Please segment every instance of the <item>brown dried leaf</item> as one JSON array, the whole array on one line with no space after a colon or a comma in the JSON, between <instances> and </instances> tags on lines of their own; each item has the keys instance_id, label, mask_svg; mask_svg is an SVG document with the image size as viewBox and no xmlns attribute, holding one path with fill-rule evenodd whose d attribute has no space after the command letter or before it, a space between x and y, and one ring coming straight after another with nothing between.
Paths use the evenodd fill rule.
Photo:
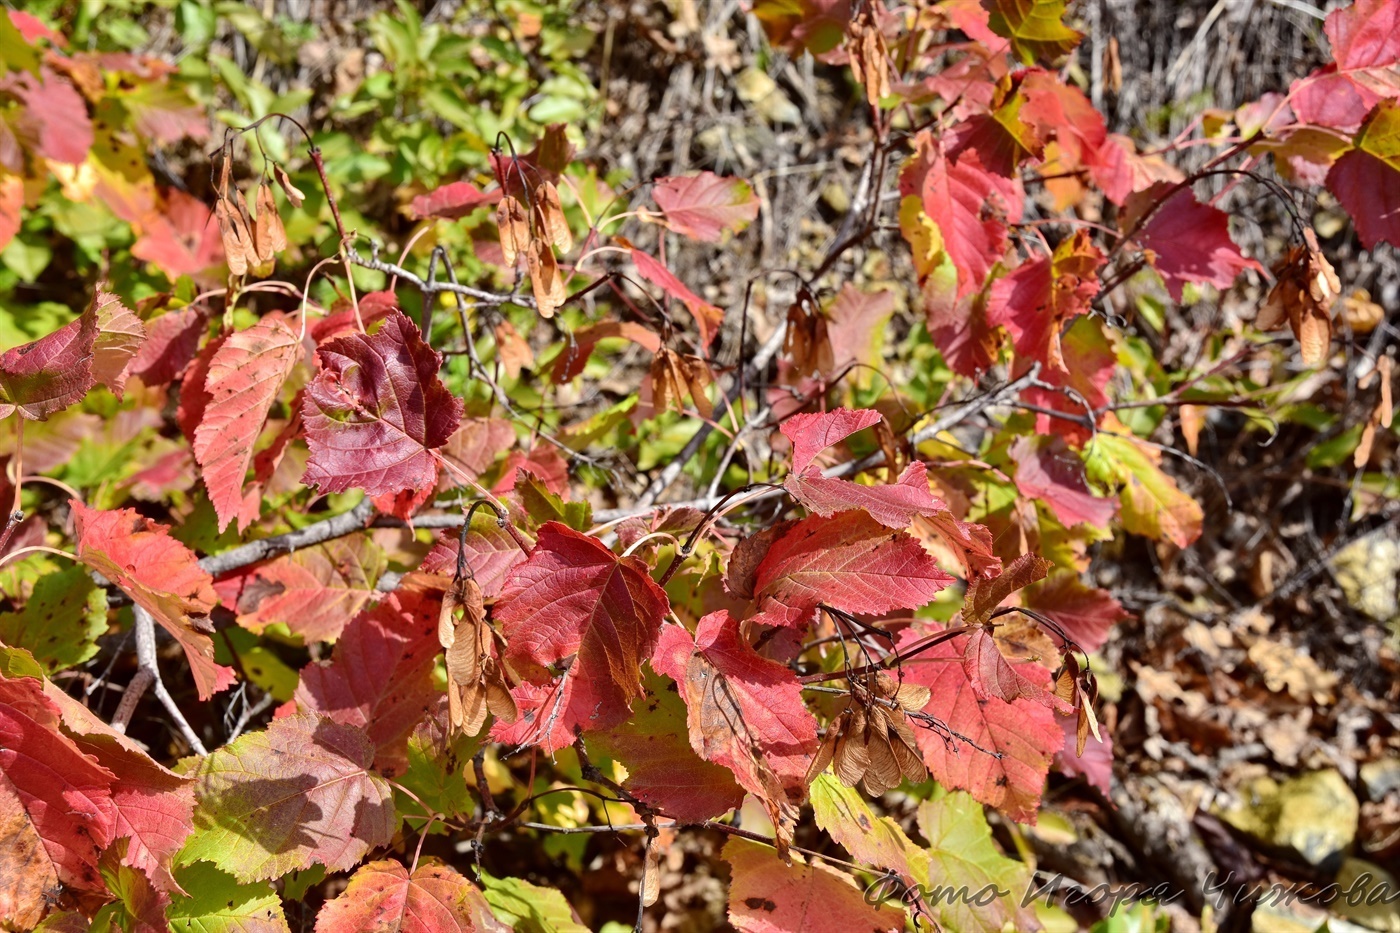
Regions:
<instances>
[{"instance_id":1,"label":"brown dried leaf","mask_svg":"<svg viewBox=\"0 0 1400 933\"><path fill-rule=\"evenodd\" d=\"M247 252L244 247L245 242L243 236L247 229L241 231L235 223L237 213L227 197L220 197L216 204L216 218L219 226L222 243L230 273L234 275L245 275L248 270Z\"/></svg>"},{"instance_id":2,"label":"brown dried leaf","mask_svg":"<svg viewBox=\"0 0 1400 933\"><path fill-rule=\"evenodd\" d=\"M497 358L511 379L518 378L523 368L534 366L534 359L529 345L514 327L507 321L503 319L495 325L493 330L497 347Z\"/></svg>"}]
</instances>

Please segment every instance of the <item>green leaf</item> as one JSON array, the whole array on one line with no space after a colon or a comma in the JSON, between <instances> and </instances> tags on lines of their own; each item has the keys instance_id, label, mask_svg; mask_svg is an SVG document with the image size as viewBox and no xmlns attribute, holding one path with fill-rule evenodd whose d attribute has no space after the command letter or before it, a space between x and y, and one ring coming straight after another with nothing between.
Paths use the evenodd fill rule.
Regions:
<instances>
[{"instance_id":1,"label":"green leaf","mask_svg":"<svg viewBox=\"0 0 1400 933\"><path fill-rule=\"evenodd\" d=\"M81 664L97 653L96 639L107 630L107 598L105 590L96 585L84 567L71 567L36 580L32 595L20 611L0 614L0 640L12 647L28 649L48 674Z\"/></svg>"},{"instance_id":2,"label":"green leaf","mask_svg":"<svg viewBox=\"0 0 1400 933\"><path fill-rule=\"evenodd\" d=\"M1086 448L1085 464L1088 475L1095 482L1110 488L1120 486L1121 522L1125 530L1159 540L1168 540L1180 547L1187 547L1199 537L1202 531L1203 511L1200 503L1179 488L1174 479L1160 469L1161 453L1121 430L1122 426L1110 416Z\"/></svg>"},{"instance_id":3,"label":"green leaf","mask_svg":"<svg viewBox=\"0 0 1400 933\"><path fill-rule=\"evenodd\" d=\"M989 25L993 32L1010 40L1013 54L1025 65L1033 65L1038 59L1047 63L1052 63L1070 53L1083 38L1083 34L1065 25L1063 21L1066 11L1066 0L993 0L987 5L991 11Z\"/></svg>"},{"instance_id":4,"label":"green leaf","mask_svg":"<svg viewBox=\"0 0 1400 933\"><path fill-rule=\"evenodd\" d=\"M240 884L230 875L206 863L196 863L176 873L176 880L191 896L187 897L175 896L167 910L168 928L176 933L286 933L289 929L284 916L280 899L269 883Z\"/></svg>"},{"instance_id":5,"label":"green leaf","mask_svg":"<svg viewBox=\"0 0 1400 933\"><path fill-rule=\"evenodd\" d=\"M555 889L537 886L516 878L495 878L483 870L480 874L480 880L487 900L496 916L514 928L517 933L590 933L587 927L581 923L561 892Z\"/></svg>"},{"instance_id":6,"label":"green leaf","mask_svg":"<svg viewBox=\"0 0 1400 933\"><path fill-rule=\"evenodd\" d=\"M407 815L420 814L424 805L452 820L460 816L473 814L477 801L465 778L479 744L479 739L463 737L449 738L442 716L432 716L419 725L409 739L407 747L408 768L398 779L398 784L414 794L422 805L405 795L400 798L400 812ZM440 821L433 825L436 831L447 831ZM412 826L422 826L421 821L415 820Z\"/></svg>"},{"instance_id":7,"label":"green leaf","mask_svg":"<svg viewBox=\"0 0 1400 933\"><path fill-rule=\"evenodd\" d=\"M966 933L999 933L1004 929L1034 929L1035 913L1020 902L1032 883L1032 872L1026 864L1002 855L993 842L982 806L970 795L962 792L948 793L940 791L931 799L921 804L918 813L919 828L929 843L928 893L924 900L944 927ZM989 896L993 890L999 892L993 900ZM988 894L979 901L978 893Z\"/></svg>"}]
</instances>

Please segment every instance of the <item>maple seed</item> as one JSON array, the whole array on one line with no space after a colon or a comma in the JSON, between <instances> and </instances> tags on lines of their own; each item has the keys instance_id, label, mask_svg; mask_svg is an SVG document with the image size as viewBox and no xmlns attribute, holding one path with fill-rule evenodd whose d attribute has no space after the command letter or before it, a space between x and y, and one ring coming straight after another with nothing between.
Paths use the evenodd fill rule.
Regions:
<instances>
[{"instance_id":1,"label":"maple seed","mask_svg":"<svg viewBox=\"0 0 1400 933\"><path fill-rule=\"evenodd\" d=\"M504 264L508 267L514 267L519 254L527 249L531 242L530 227L521 202L513 196L505 196L497 206L496 216L499 237L504 259Z\"/></svg>"},{"instance_id":2,"label":"maple seed","mask_svg":"<svg viewBox=\"0 0 1400 933\"><path fill-rule=\"evenodd\" d=\"M300 208L305 199L304 193L293 185L287 172L279 165L273 165L275 179L294 208Z\"/></svg>"},{"instance_id":3,"label":"maple seed","mask_svg":"<svg viewBox=\"0 0 1400 933\"><path fill-rule=\"evenodd\" d=\"M505 644L487 622L481 589L473 578L456 580L443 596L438 625L439 640L444 648L449 679L449 718L453 730L465 736L475 736L481 732L488 712L507 723L514 723L518 717L518 711L497 656ZM455 618L460 608L461 620Z\"/></svg>"},{"instance_id":4,"label":"maple seed","mask_svg":"<svg viewBox=\"0 0 1400 933\"><path fill-rule=\"evenodd\" d=\"M567 252L573 247L573 238L563 211L558 191L555 185L547 181L537 187L534 193L534 209L538 227L543 237L562 252Z\"/></svg>"},{"instance_id":5,"label":"maple seed","mask_svg":"<svg viewBox=\"0 0 1400 933\"><path fill-rule=\"evenodd\" d=\"M267 183L260 184L256 196L257 217L255 234L256 240L256 254L260 262L271 262L287 245L286 235L271 188Z\"/></svg>"}]
</instances>

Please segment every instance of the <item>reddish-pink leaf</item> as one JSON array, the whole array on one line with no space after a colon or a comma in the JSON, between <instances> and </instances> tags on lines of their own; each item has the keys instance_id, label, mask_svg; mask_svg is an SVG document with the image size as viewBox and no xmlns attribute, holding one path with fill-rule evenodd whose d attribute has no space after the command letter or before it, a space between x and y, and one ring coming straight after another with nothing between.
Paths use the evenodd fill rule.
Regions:
<instances>
[{"instance_id":1,"label":"reddish-pink leaf","mask_svg":"<svg viewBox=\"0 0 1400 933\"><path fill-rule=\"evenodd\" d=\"M1368 152L1357 149L1346 153L1329 170L1326 180L1327 186L1352 218L1359 239L1364 247L1370 250L1381 242L1400 243L1400 170Z\"/></svg>"},{"instance_id":2,"label":"reddish-pink leaf","mask_svg":"<svg viewBox=\"0 0 1400 933\"><path fill-rule=\"evenodd\" d=\"M1327 128L1349 134L1357 130L1373 107L1382 99L1376 91L1359 81L1355 75L1338 73L1335 65L1327 65L1290 84L1289 102L1298 122Z\"/></svg>"},{"instance_id":3,"label":"reddish-pink leaf","mask_svg":"<svg viewBox=\"0 0 1400 933\"><path fill-rule=\"evenodd\" d=\"M855 364L879 365L886 334L885 326L894 311L895 303L894 291L887 289L871 292L859 289L846 282L826 311L828 340L831 346L834 370L838 373Z\"/></svg>"},{"instance_id":4,"label":"reddish-pink leaf","mask_svg":"<svg viewBox=\"0 0 1400 933\"><path fill-rule=\"evenodd\" d=\"M507 661L544 666L575 656L557 684L561 698L532 723L543 736L557 736L560 728L605 729L626 719L630 702L641 693L641 665L654 651L661 620L669 605L665 592L653 581L645 563L634 557L620 558L599 541L555 521L541 526L537 543L527 560L513 570L493 611L507 640Z\"/></svg>"},{"instance_id":5,"label":"reddish-pink leaf","mask_svg":"<svg viewBox=\"0 0 1400 933\"><path fill-rule=\"evenodd\" d=\"M754 588L754 602L770 624L804 626L821 602L851 613L878 614L897 608L920 608L954 579L940 569L918 541L903 532L891 531L862 511L849 511L827 518L812 516L800 522L772 544L756 572Z\"/></svg>"},{"instance_id":6,"label":"reddish-pink leaf","mask_svg":"<svg viewBox=\"0 0 1400 933\"><path fill-rule=\"evenodd\" d=\"M183 275L197 276L220 264L225 258L218 227L209 208L195 197L177 189L169 189L162 194L164 211L143 216L136 225L141 235L131 249L133 257L152 264L173 282Z\"/></svg>"},{"instance_id":7,"label":"reddish-pink leaf","mask_svg":"<svg viewBox=\"0 0 1400 933\"><path fill-rule=\"evenodd\" d=\"M701 346L707 347L711 344L723 320L723 311L696 295L675 276L661 261L638 249L631 249L630 254L640 276L663 290L667 296L683 303L695 319L700 331Z\"/></svg>"},{"instance_id":8,"label":"reddish-pink leaf","mask_svg":"<svg viewBox=\"0 0 1400 933\"><path fill-rule=\"evenodd\" d=\"M527 452L519 450L511 450L503 466L500 478L494 485L492 491L499 494L508 492L515 487L519 473L523 471L535 477L551 492L567 499L569 490L568 473L568 463L554 446L539 445Z\"/></svg>"},{"instance_id":9,"label":"reddish-pink leaf","mask_svg":"<svg viewBox=\"0 0 1400 933\"><path fill-rule=\"evenodd\" d=\"M44 65L37 76L23 71L12 72L2 85L19 99L26 107L16 126L18 132L42 158L78 166L85 161L94 141L93 126L83 97L68 80Z\"/></svg>"},{"instance_id":10,"label":"reddish-pink leaf","mask_svg":"<svg viewBox=\"0 0 1400 933\"><path fill-rule=\"evenodd\" d=\"M850 876L816 860L785 865L772 848L733 836L726 844L721 855L731 866L728 921L741 933L900 933L906 928L906 914L901 908L870 903L863 888Z\"/></svg>"},{"instance_id":11,"label":"reddish-pink leaf","mask_svg":"<svg viewBox=\"0 0 1400 933\"><path fill-rule=\"evenodd\" d=\"M377 861L364 865L355 872L344 891L323 905L316 917L315 933L508 933L510 928L495 918L484 896L469 880L454 869L425 857L411 874L403 864L394 860Z\"/></svg>"},{"instance_id":12,"label":"reddish-pink leaf","mask_svg":"<svg viewBox=\"0 0 1400 933\"><path fill-rule=\"evenodd\" d=\"M1357 0L1355 2L1333 10L1326 19L1323 29L1331 42L1334 59L1341 69L1362 69L1388 66L1400 61L1400 5L1393 0Z\"/></svg>"},{"instance_id":13,"label":"reddish-pink leaf","mask_svg":"<svg viewBox=\"0 0 1400 933\"><path fill-rule=\"evenodd\" d=\"M785 478L784 487L810 510L821 516L830 516L840 511L861 508L882 524L892 528L906 528L919 515L932 516L942 508L931 494L925 465L920 461L913 461L894 484L863 485L844 479L823 477L819 469L812 467L802 474L791 473Z\"/></svg>"},{"instance_id":14,"label":"reddish-pink leaf","mask_svg":"<svg viewBox=\"0 0 1400 933\"><path fill-rule=\"evenodd\" d=\"M1025 401L1037 406L1082 417L1086 406L1097 409L1109 402L1106 390L1117 365L1117 355L1099 319L1083 314L1061 336L1061 351L1065 369L1049 368L1042 371L1039 381L1054 388L1031 388L1024 392ZM1036 430L1038 434L1059 434L1072 444L1079 444L1089 439L1091 432L1088 427L1043 413L1037 413ZM1028 362L1017 370L1018 377L1029 366ZM1074 393L1057 390L1070 387Z\"/></svg>"},{"instance_id":15,"label":"reddish-pink leaf","mask_svg":"<svg viewBox=\"0 0 1400 933\"><path fill-rule=\"evenodd\" d=\"M256 632L280 622L309 642L336 639L346 624L371 600L376 598L375 586L388 564L383 552L368 535L352 535L305 548L223 578L214 585L224 603L237 611L239 625Z\"/></svg>"},{"instance_id":16,"label":"reddish-pink leaf","mask_svg":"<svg viewBox=\"0 0 1400 933\"><path fill-rule=\"evenodd\" d=\"M370 496L436 484L437 468L432 450L445 444L458 426L463 405L438 378L441 356L430 348L410 320L398 310L391 312L375 335L354 334L333 340L318 349L322 369L305 390L303 417L311 453L304 480L326 492L340 492L359 487Z\"/></svg>"},{"instance_id":17,"label":"reddish-pink leaf","mask_svg":"<svg viewBox=\"0 0 1400 933\"><path fill-rule=\"evenodd\" d=\"M920 197L925 212L941 233L944 248L957 270L957 297L961 298L979 289L994 265L1002 259L1006 247L1008 223L1020 222L1024 196L1019 182L985 170L975 152L966 152L955 162L949 161L930 133L922 131L916 141L916 154L901 172L899 182L901 195Z\"/></svg>"},{"instance_id":18,"label":"reddish-pink leaf","mask_svg":"<svg viewBox=\"0 0 1400 933\"><path fill-rule=\"evenodd\" d=\"M201 761L196 778L195 832L184 849L183 859L209 861L245 882L269 879L321 863L330 871L343 871L357 864L367 852L391 842L396 822L392 791L387 781L372 770L374 746L362 730L307 711L273 721L265 730L249 732Z\"/></svg>"},{"instance_id":19,"label":"reddish-pink leaf","mask_svg":"<svg viewBox=\"0 0 1400 933\"><path fill-rule=\"evenodd\" d=\"M673 230L699 240L718 243L724 231L739 232L757 217L760 203L748 183L738 178L722 177L706 171L694 175L659 178L652 194L664 213L668 226Z\"/></svg>"},{"instance_id":20,"label":"reddish-pink leaf","mask_svg":"<svg viewBox=\"0 0 1400 933\"><path fill-rule=\"evenodd\" d=\"M303 668L295 698L300 708L314 710L339 722L363 728L376 747L375 769L388 777L407 768L406 745L408 736L432 706L438 693L432 682L433 667L441 646L436 635L443 591L411 577L374 608L355 617L342 632L329 662L314 662Z\"/></svg>"},{"instance_id":21,"label":"reddish-pink leaf","mask_svg":"<svg viewBox=\"0 0 1400 933\"><path fill-rule=\"evenodd\" d=\"M1153 213L1136 237L1154 267L1162 276L1174 301L1180 301L1185 282L1206 283L1221 289L1229 288L1242 270L1261 268L1257 262L1242 255L1229 234L1228 215L1217 207L1199 202L1189 188L1175 193ZM1144 207L1155 203L1170 186L1164 181L1129 199L1130 210L1135 203Z\"/></svg>"},{"instance_id":22,"label":"reddish-pink leaf","mask_svg":"<svg viewBox=\"0 0 1400 933\"><path fill-rule=\"evenodd\" d=\"M89 710L51 684L45 684L45 693L57 706L65 730L79 748L116 776L111 793L116 810L115 839L128 839L121 862L144 873L157 891L184 893L171 874L172 862L192 829L194 798L192 779L176 774L155 762L138 744L115 730Z\"/></svg>"},{"instance_id":23,"label":"reddish-pink leaf","mask_svg":"<svg viewBox=\"0 0 1400 933\"><path fill-rule=\"evenodd\" d=\"M828 412L793 415L781 424L780 430L792 443L792 469L796 474L805 472L819 453L863 429L879 423L881 419L880 412L868 409L851 410L839 408Z\"/></svg>"},{"instance_id":24,"label":"reddish-pink leaf","mask_svg":"<svg viewBox=\"0 0 1400 933\"><path fill-rule=\"evenodd\" d=\"M0 174L0 250L4 249L18 232L23 218L24 199L23 180L19 175Z\"/></svg>"},{"instance_id":25,"label":"reddish-pink leaf","mask_svg":"<svg viewBox=\"0 0 1400 933\"><path fill-rule=\"evenodd\" d=\"M418 219L433 218L453 220L466 216L478 207L499 202L502 193L499 188L485 193L469 182L459 181L440 186L427 194L415 197L409 206Z\"/></svg>"},{"instance_id":26,"label":"reddish-pink leaf","mask_svg":"<svg viewBox=\"0 0 1400 933\"><path fill-rule=\"evenodd\" d=\"M1102 739L1087 742L1082 756L1078 755L1077 718L1073 716L1058 716L1058 720L1064 732L1064 745L1054 758L1055 769L1070 777L1082 777L1107 797L1111 791L1113 772L1113 742L1111 734L1102 731Z\"/></svg>"},{"instance_id":27,"label":"reddish-pink leaf","mask_svg":"<svg viewBox=\"0 0 1400 933\"><path fill-rule=\"evenodd\" d=\"M493 599L499 596L511 571L526 559L510 533L499 525L495 516L477 513L465 537L464 548L459 529L446 529L425 557L420 569L431 573L454 574L457 566L459 551L465 549L467 567L481 589L484 598Z\"/></svg>"},{"instance_id":28,"label":"reddish-pink leaf","mask_svg":"<svg viewBox=\"0 0 1400 933\"><path fill-rule=\"evenodd\" d=\"M1064 370L1060 337L1061 327L1090 310L1090 302L1099 290L1098 271L1105 257L1090 240L1087 232L1081 231L1061 242L1051 257L1041 257L1024 263L992 285L986 315L989 324L1005 326L1011 335L1018 357L1037 360L1052 368Z\"/></svg>"},{"instance_id":29,"label":"reddish-pink leaf","mask_svg":"<svg viewBox=\"0 0 1400 933\"><path fill-rule=\"evenodd\" d=\"M118 398L122 398L130 364L145 342L146 332L141 320L130 310L124 307L118 297L99 287L94 297L93 310L98 330L95 340L92 370L95 382L107 386Z\"/></svg>"},{"instance_id":30,"label":"reddish-pink leaf","mask_svg":"<svg viewBox=\"0 0 1400 933\"><path fill-rule=\"evenodd\" d=\"M515 431L511 423L505 418L463 418L460 426L449 439L440 452L443 460L453 464L474 480L491 469L499 455L512 447L516 441ZM451 485L456 486L456 479L450 479L453 474L448 471Z\"/></svg>"},{"instance_id":31,"label":"reddish-pink leaf","mask_svg":"<svg viewBox=\"0 0 1400 933\"><path fill-rule=\"evenodd\" d=\"M235 682L233 669L215 663L209 614L218 600L208 573L201 569L193 552L169 535L168 529L128 509L106 511L90 509L77 500L69 500L75 524L78 558L123 590L181 644L189 661L200 698L205 700Z\"/></svg>"},{"instance_id":32,"label":"reddish-pink leaf","mask_svg":"<svg viewBox=\"0 0 1400 933\"><path fill-rule=\"evenodd\" d=\"M1104 644L1113 625L1132 616L1111 593L1106 590L1085 585L1076 572L1066 570L1054 572L1045 582L1025 590L1023 605L1048 617L1062 628L1065 635L1083 651L1091 653L1099 650Z\"/></svg>"},{"instance_id":33,"label":"reddish-pink leaf","mask_svg":"<svg viewBox=\"0 0 1400 933\"><path fill-rule=\"evenodd\" d=\"M83 892L104 890L97 868L99 851L113 840L116 829L116 809L109 789L115 777L60 732L57 706L44 695L40 680L29 678L6 679L0 675L0 839L0 917L23 929L33 928L48 910L48 897L62 885Z\"/></svg>"},{"instance_id":34,"label":"reddish-pink leaf","mask_svg":"<svg viewBox=\"0 0 1400 933\"><path fill-rule=\"evenodd\" d=\"M37 340L0 353L0 419L17 410L22 417L31 420L46 420L52 414L81 400L94 385L93 358L98 329L95 314L90 311L78 319Z\"/></svg>"},{"instance_id":35,"label":"reddish-pink leaf","mask_svg":"<svg viewBox=\"0 0 1400 933\"><path fill-rule=\"evenodd\" d=\"M211 357L204 388L209 397L194 435L193 450L222 530L237 518L240 532L258 518L262 497L244 499L243 482L251 462L254 446L266 423L270 408L303 352L299 339L280 313L272 312L246 330L232 333Z\"/></svg>"},{"instance_id":36,"label":"reddish-pink leaf","mask_svg":"<svg viewBox=\"0 0 1400 933\"><path fill-rule=\"evenodd\" d=\"M740 635L737 622L724 610L706 615L699 622L694 638L684 629L669 623L665 626L652 667L679 683L686 702L689 738L692 748L704 759L732 770L740 786L762 799L774 810L800 804L806 798L806 771L818 747L815 716L806 708L796 676L789 667L759 655Z\"/></svg>"},{"instance_id":37,"label":"reddish-pink leaf","mask_svg":"<svg viewBox=\"0 0 1400 933\"><path fill-rule=\"evenodd\" d=\"M1002 605L1011 595L1044 578L1053 565L1049 561L1032 554L1022 554L994 574L983 575L970 581L962 611L963 623L980 625L988 622L993 611Z\"/></svg>"},{"instance_id":38,"label":"reddish-pink leaf","mask_svg":"<svg viewBox=\"0 0 1400 933\"><path fill-rule=\"evenodd\" d=\"M197 353L185 372L181 382L176 417L176 422L187 440L193 446L197 430L203 419L205 410L211 397L206 387L207 375L213 358L228 338L228 334L221 334L212 339Z\"/></svg>"},{"instance_id":39,"label":"reddish-pink leaf","mask_svg":"<svg viewBox=\"0 0 1400 933\"><path fill-rule=\"evenodd\" d=\"M206 317L201 308L190 307L180 310L168 311L147 324L148 337L137 352L129 367L129 374L138 377L148 386L161 386L169 383L179 376L196 354L200 337L205 333Z\"/></svg>"},{"instance_id":40,"label":"reddish-pink leaf","mask_svg":"<svg viewBox=\"0 0 1400 933\"><path fill-rule=\"evenodd\" d=\"M928 687L933 695L923 711L940 720L952 734L924 728L915 732L923 757L934 777L946 788L967 790L979 801L998 808L1017 821L1033 823L1052 756L1063 746L1063 734L1050 707L1024 699L1013 704L991 697L977 695L961 662L966 636L961 636L905 658L901 665L905 681ZM1044 690L1048 688L1050 673L1038 664L1020 664L1020 674ZM902 635L897 646L902 654L920 642L921 634L911 630Z\"/></svg>"},{"instance_id":41,"label":"reddish-pink leaf","mask_svg":"<svg viewBox=\"0 0 1400 933\"><path fill-rule=\"evenodd\" d=\"M965 643L962 661L964 673L978 696L991 697L1010 703L1024 699L1049 705L1049 694L1015 668L1002 653L993 637L983 628L978 628L969 634Z\"/></svg>"},{"instance_id":42,"label":"reddish-pink leaf","mask_svg":"<svg viewBox=\"0 0 1400 933\"><path fill-rule=\"evenodd\" d=\"M1062 438L1039 435L1034 438L1022 436L1012 443L1008 452L1017 466L1014 479L1018 490L1028 498L1044 502L1066 528L1086 523L1096 529L1106 528L1117 511L1116 499L1095 497L1088 489L1081 458L1069 450Z\"/></svg>"},{"instance_id":43,"label":"reddish-pink leaf","mask_svg":"<svg viewBox=\"0 0 1400 933\"><path fill-rule=\"evenodd\" d=\"M623 764L627 770L626 789L651 806L683 823L698 823L721 815L741 805L743 792L728 769L698 757L690 742L685 701L669 683L653 673L644 678L644 694L633 702L630 719L610 729L589 735L587 746Z\"/></svg>"}]
</instances>

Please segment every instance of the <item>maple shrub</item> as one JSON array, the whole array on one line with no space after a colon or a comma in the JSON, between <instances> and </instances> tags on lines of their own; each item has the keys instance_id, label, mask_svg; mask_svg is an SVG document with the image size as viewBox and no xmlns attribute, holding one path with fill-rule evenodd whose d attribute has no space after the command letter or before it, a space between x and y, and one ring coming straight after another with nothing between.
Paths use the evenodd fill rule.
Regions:
<instances>
[{"instance_id":1,"label":"maple shrub","mask_svg":"<svg viewBox=\"0 0 1400 933\"><path fill-rule=\"evenodd\" d=\"M726 309L678 257L731 244L766 208L748 181L711 172L610 181L578 154L585 130L550 122L482 144L477 168L399 199L420 227L395 263L347 226L346 182L311 125L269 111L212 139L199 101L168 65L139 55L79 51L29 13L0 15L0 247L24 242L36 204L96 203L118 226L98 252L109 260L86 308L0 354L4 521L0 558L0 917L9 928L288 930L289 904L312 904L315 930L576 930L582 921L560 890L495 872L537 849L575 866L593 834L612 833L635 881L637 925L658 924L661 866L686 833L709 834L729 869L728 921L738 930L1033 930L1068 918L1027 892L1035 865L995 842L985 807L1005 824L1034 823L1052 768L1109 792L1112 736L1096 722L1095 655L1127 612L1083 577L1095 544L1128 534L1184 549L1202 534L1203 506L1177 482L1190 456L1146 438L1175 407L1189 448L1210 408L1241 399L1229 368L1252 350L1282 350L1304 367L1324 367L1335 352L1331 307L1342 285L1296 210L1284 257L1246 257L1217 201L1236 184L1288 201L1284 184L1325 187L1351 216L1363 247L1400 238L1400 0L1362 0L1325 18L1334 61L1191 137L1213 153L1189 175L1172 164L1187 138L1153 152L1113 133L1063 66L1081 38L1056 0L824 3L753 2L771 46L849 69L875 144L847 233L807 267L764 272L759 295L796 294L767 316L746 281ZM1228 290L1244 277L1270 290L1223 364L1150 377L1132 324L1104 310L1114 289ZM901 234L910 281L880 289L832 278L838 260L883 226ZM144 150L186 139L215 148L201 163L215 205L153 181ZM886 327L907 310L914 349L906 384L878 376ZM562 392L625 381L613 406L551 405ZM1391 409L1387 370L1360 464ZM940 884L987 896L929 898ZM1260 333L1287 324L1297 344Z\"/></svg>"}]
</instances>

